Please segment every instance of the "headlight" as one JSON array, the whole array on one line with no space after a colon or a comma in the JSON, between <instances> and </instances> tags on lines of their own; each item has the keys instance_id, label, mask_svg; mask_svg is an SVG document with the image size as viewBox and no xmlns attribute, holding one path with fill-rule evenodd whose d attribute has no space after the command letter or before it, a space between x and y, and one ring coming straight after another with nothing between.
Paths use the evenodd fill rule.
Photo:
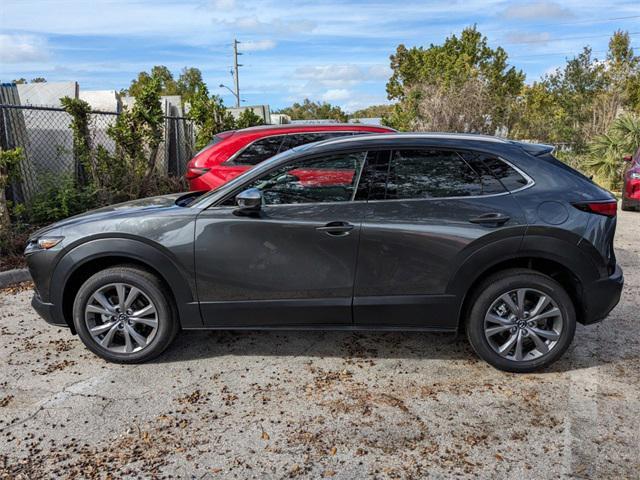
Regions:
<instances>
[{"instance_id":1,"label":"headlight","mask_svg":"<svg viewBox=\"0 0 640 480\"><path fill-rule=\"evenodd\" d=\"M632 172L631 174L630 172L630 179L640 179L640 173L636 172Z\"/></svg>"},{"instance_id":2,"label":"headlight","mask_svg":"<svg viewBox=\"0 0 640 480\"><path fill-rule=\"evenodd\" d=\"M60 243L65 237L59 236L44 236L34 239L30 240L26 247L25 253L31 253L35 251L44 250L48 250L54 247Z\"/></svg>"}]
</instances>

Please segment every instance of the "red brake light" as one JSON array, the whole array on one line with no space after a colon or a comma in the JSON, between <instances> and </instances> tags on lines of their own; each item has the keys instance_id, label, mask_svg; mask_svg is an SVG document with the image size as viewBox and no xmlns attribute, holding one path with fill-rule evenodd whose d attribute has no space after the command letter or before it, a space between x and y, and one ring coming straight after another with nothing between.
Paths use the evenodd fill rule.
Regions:
<instances>
[{"instance_id":1,"label":"red brake light","mask_svg":"<svg viewBox=\"0 0 640 480\"><path fill-rule=\"evenodd\" d=\"M610 217L615 217L617 214L617 200L609 200L611 201L599 202L589 202L574 204L575 207L581 210L586 212L598 214Z\"/></svg>"},{"instance_id":2,"label":"red brake light","mask_svg":"<svg viewBox=\"0 0 640 480\"><path fill-rule=\"evenodd\" d=\"M201 176L210 170L209 168L189 167L188 166L186 173L185 172L185 177L187 180L191 180Z\"/></svg>"}]
</instances>

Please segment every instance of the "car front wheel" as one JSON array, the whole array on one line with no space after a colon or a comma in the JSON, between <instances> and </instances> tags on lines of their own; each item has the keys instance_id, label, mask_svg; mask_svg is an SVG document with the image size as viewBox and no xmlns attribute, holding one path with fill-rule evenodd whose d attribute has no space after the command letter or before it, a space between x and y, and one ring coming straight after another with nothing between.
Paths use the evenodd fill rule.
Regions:
<instances>
[{"instance_id":1,"label":"car front wheel","mask_svg":"<svg viewBox=\"0 0 640 480\"><path fill-rule=\"evenodd\" d=\"M493 366L501 370L520 373L531 372L545 367L556 361L566 350L572 341L576 328L575 310L570 297L561 285L550 277L534 271L522 269L515 269L499 272L486 279L476 291L467 320L467 336L473 348L479 356Z\"/></svg>"},{"instance_id":2,"label":"car front wheel","mask_svg":"<svg viewBox=\"0 0 640 480\"><path fill-rule=\"evenodd\" d=\"M103 270L93 275L80 288L75 299L73 309L73 319L76 330L84 344L97 355L109 361L121 363L140 363L151 359L160 354L172 341L178 331L178 323L169 292L160 280L154 275L137 267L120 266Z\"/></svg>"}]
</instances>

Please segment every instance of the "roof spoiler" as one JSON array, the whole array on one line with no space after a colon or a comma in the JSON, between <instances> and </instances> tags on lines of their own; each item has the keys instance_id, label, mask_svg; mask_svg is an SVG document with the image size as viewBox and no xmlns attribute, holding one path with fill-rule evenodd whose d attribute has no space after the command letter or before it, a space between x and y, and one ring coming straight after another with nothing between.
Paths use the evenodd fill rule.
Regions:
<instances>
[{"instance_id":1,"label":"roof spoiler","mask_svg":"<svg viewBox=\"0 0 640 480\"><path fill-rule=\"evenodd\" d=\"M514 144L519 146L528 153L534 156L540 156L551 153L555 150L555 146L546 144L532 143L516 141L510 141Z\"/></svg>"}]
</instances>

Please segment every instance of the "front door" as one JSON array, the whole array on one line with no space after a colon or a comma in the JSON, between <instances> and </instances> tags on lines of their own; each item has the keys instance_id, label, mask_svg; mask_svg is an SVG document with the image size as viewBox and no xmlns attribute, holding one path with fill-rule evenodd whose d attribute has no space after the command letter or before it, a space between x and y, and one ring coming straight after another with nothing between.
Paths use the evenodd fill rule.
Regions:
<instances>
[{"instance_id":1,"label":"front door","mask_svg":"<svg viewBox=\"0 0 640 480\"><path fill-rule=\"evenodd\" d=\"M367 152L359 152L298 161L270 172L240 188L259 188L263 196L263 205L259 214L252 216L238 215L233 196L225 201L202 212L196 222L195 253L197 288L205 326L236 328L241 327L287 327L321 325L351 325L352 319L351 308L359 234L366 203L353 201Z\"/></svg>"}]
</instances>

